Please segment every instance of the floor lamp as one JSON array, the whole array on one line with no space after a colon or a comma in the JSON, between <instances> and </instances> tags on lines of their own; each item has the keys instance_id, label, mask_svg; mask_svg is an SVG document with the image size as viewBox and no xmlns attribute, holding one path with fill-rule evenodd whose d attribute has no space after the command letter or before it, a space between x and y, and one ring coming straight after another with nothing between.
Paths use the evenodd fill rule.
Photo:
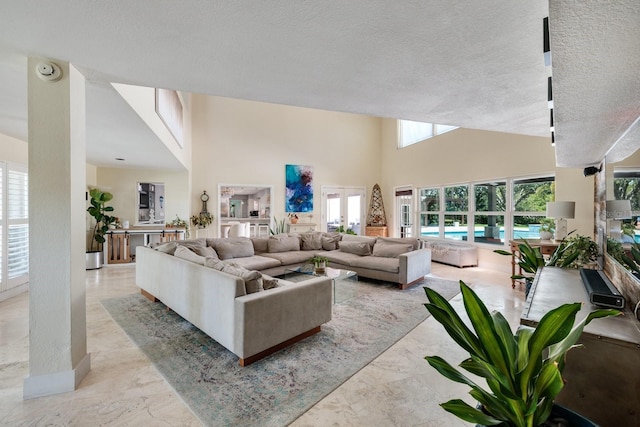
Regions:
<instances>
[{"instance_id":1,"label":"floor lamp","mask_svg":"<svg viewBox=\"0 0 640 427\"><path fill-rule=\"evenodd\" d=\"M575 216L575 202L571 201L556 201L554 202L547 202L546 209L546 217L555 219L555 234L554 241L563 241L567 236L567 219L573 219Z\"/></svg>"},{"instance_id":2,"label":"floor lamp","mask_svg":"<svg viewBox=\"0 0 640 427\"><path fill-rule=\"evenodd\" d=\"M608 221L608 233L610 238L617 241L622 241L622 219L630 219L632 214L630 200L606 200L606 217Z\"/></svg>"}]
</instances>

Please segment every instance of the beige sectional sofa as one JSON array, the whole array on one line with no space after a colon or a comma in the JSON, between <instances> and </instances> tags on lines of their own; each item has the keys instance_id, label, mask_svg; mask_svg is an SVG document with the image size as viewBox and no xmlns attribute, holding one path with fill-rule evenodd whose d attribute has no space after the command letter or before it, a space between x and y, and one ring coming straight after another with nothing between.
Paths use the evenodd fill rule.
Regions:
<instances>
[{"instance_id":1,"label":"beige sectional sofa","mask_svg":"<svg viewBox=\"0 0 640 427\"><path fill-rule=\"evenodd\" d=\"M419 248L420 242L416 239L376 238L313 232L301 234L284 234L262 238L222 238L175 241L137 249L136 281L143 294L153 300L157 299L241 358L239 363L244 366L294 342L319 331L321 325L331 320L332 306L332 282L328 277L317 277L294 284L271 276L283 275L285 270L305 264L317 253L328 258L330 267L354 270L360 276L397 283L403 289L422 280L430 271L431 250Z\"/></svg>"},{"instance_id":2,"label":"beige sectional sofa","mask_svg":"<svg viewBox=\"0 0 640 427\"><path fill-rule=\"evenodd\" d=\"M319 277L295 284L278 279L278 287L261 292L247 293L246 281L241 277L205 266L197 262L145 247L137 249L136 272L136 281L143 294L153 300L159 300L240 358L240 365L245 366L295 342L320 331L321 325L331 320L332 310L332 287L330 278Z\"/></svg>"}]
</instances>

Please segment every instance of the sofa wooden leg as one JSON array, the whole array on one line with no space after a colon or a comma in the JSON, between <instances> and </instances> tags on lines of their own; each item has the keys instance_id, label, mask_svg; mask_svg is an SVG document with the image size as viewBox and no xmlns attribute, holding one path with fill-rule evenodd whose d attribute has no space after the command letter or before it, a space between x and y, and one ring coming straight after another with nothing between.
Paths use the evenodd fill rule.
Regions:
<instances>
[{"instance_id":1,"label":"sofa wooden leg","mask_svg":"<svg viewBox=\"0 0 640 427\"><path fill-rule=\"evenodd\" d=\"M278 344L255 355L244 358L239 358L239 365L243 367L247 366L267 356L287 347L292 344L315 334L321 331L321 325L314 328L288 340L282 343Z\"/></svg>"},{"instance_id":2,"label":"sofa wooden leg","mask_svg":"<svg viewBox=\"0 0 640 427\"><path fill-rule=\"evenodd\" d=\"M153 302L157 302L159 301L155 296L148 292L143 289L141 289L141 294Z\"/></svg>"},{"instance_id":3,"label":"sofa wooden leg","mask_svg":"<svg viewBox=\"0 0 640 427\"><path fill-rule=\"evenodd\" d=\"M402 290L404 290L417 284L423 281L424 281L424 277L415 280L412 282L405 284L400 283L398 287Z\"/></svg>"}]
</instances>

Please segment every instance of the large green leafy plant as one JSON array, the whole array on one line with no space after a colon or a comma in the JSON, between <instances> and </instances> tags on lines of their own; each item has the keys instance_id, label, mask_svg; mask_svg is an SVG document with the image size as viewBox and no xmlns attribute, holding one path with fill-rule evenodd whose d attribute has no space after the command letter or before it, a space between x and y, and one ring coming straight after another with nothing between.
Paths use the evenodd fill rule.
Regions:
<instances>
[{"instance_id":1,"label":"large green leafy plant","mask_svg":"<svg viewBox=\"0 0 640 427\"><path fill-rule=\"evenodd\" d=\"M105 235L108 231L109 225L114 223L117 217L108 215L109 212L113 212L114 208L111 206L106 206L106 203L113 199L113 195L108 192L104 192L96 188L92 188L89 193L91 197L90 204L92 205L87 208L87 212L96 220L93 231L93 236L90 247L90 251L98 251L102 249L102 245L105 241Z\"/></svg>"},{"instance_id":2,"label":"large green leafy plant","mask_svg":"<svg viewBox=\"0 0 640 427\"><path fill-rule=\"evenodd\" d=\"M459 365L465 371L485 379L488 390L436 355L425 357L429 364L448 379L471 386L470 395L481 404L481 408L476 408L459 399L454 399L440 405L447 411L466 421L486 425L498 425L522 427L533 427L542 423L550 416L555 397L562 390L564 383L561 373L564 367L566 351L574 347L585 325L593 319L620 314L617 310L609 309L595 310L575 325L576 314L581 308L581 303L565 304L547 313L535 328L520 326L514 336L504 315L498 312L490 313L480 299L464 282L459 281L466 312L473 330L469 328L444 297L431 289L424 287L429 302L425 306L435 319L442 324L447 332L470 356Z\"/></svg>"}]
</instances>

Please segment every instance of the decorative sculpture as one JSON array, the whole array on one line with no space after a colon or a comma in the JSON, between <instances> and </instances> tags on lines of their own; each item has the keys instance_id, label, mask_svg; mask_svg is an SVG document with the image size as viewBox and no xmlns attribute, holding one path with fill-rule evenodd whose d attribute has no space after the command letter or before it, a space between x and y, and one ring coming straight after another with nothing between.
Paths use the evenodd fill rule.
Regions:
<instances>
[{"instance_id":1,"label":"decorative sculpture","mask_svg":"<svg viewBox=\"0 0 640 427\"><path fill-rule=\"evenodd\" d=\"M386 226L387 224L386 216L383 203L382 194L381 190L378 184L376 183L373 188L371 198L366 225L372 227L377 227Z\"/></svg>"}]
</instances>

